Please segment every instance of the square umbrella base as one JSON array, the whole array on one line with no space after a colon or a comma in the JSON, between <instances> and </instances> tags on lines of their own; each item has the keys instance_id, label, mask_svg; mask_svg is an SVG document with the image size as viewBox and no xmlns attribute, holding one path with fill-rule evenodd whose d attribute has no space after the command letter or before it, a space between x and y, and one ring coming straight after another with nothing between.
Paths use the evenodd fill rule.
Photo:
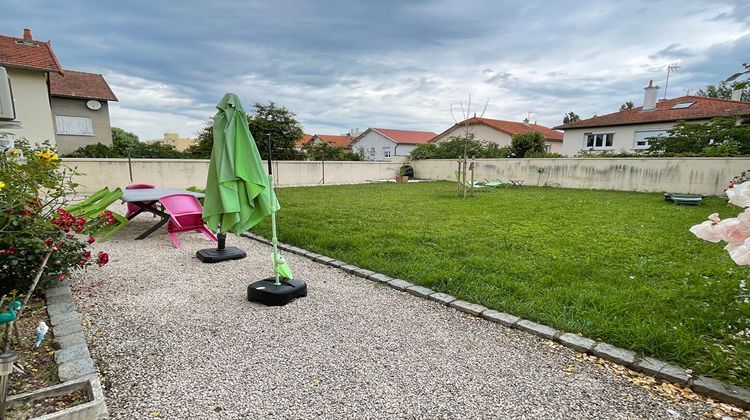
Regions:
<instances>
[{"instance_id":1,"label":"square umbrella base","mask_svg":"<svg viewBox=\"0 0 750 420\"><path fill-rule=\"evenodd\" d=\"M200 250L196 253L196 257L203 263L215 263L230 260L238 260L246 257L246 253L242 250L236 247L227 247L222 249L206 249Z\"/></svg>"},{"instance_id":2,"label":"square umbrella base","mask_svg":"<svg viewBox=\"0 0 750 420\"><path fill-rule=\"evenodd\" d=\"M281 279L279 286L275 284L275 278L272 277L255 282L249 285L247 291L247 295L248 301L253 301L262 303L269 306L281 306L285 305L291 300L295 298L307 296L307 285L303 280L297 279Z\"/></svg>"}]
</instances>

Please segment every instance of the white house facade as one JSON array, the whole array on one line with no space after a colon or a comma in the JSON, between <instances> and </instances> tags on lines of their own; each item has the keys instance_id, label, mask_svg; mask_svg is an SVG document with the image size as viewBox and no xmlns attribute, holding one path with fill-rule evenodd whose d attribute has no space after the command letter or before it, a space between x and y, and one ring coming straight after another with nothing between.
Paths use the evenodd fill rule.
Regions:
<instances>
[{"instance_id":1,"label":"white house facade","mask_svg":"<svg viewBox=\"0 0 750 420\"><path fill-rule=\"evenodd\" d=\"M389 161L396 156L407 156L420 144L428 143L436 134L432 132L427 132L374 128L369 128L354 140L352 141L350 146L353 152L358 153L366 160L379 161Z\"/></svg>"}]
</instances>

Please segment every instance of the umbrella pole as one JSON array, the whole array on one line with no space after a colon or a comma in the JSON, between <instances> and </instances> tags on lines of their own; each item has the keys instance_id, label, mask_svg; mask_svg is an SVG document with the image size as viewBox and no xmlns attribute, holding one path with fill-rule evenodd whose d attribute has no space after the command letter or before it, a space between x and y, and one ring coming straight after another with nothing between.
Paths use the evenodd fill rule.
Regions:
<instances>
[{"instance_id":1,"label":"umbrella pole","mask_svg":"<svg viewBox=\"0 0 750 420\"><path fill-rule=\"evenodd\" d=\"M275 211L271 212L272 235L273 257L273 266L275 278L275 285L278 286L281 284L277 266L278 254L278 249L277 247L278 243L277 236ZM271 135L269 132L267 135L268 140L267 144L268 148L268 166L269 192L272 201L273 203L274 191L274 184L272 172L272 152Z\"/></svg>"}]
</instances>

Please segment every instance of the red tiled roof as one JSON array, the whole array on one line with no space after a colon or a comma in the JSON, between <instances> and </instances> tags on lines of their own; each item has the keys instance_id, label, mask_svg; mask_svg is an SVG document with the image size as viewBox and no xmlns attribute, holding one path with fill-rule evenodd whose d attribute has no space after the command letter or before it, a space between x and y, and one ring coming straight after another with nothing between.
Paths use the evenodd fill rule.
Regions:
<instances>
[{"instance_id":1,"label":"red tiled roof","mask_svg":"<svg viewBox=\"0 0 750 420\"><path fill-rule=\"evenodd\" d=\"M62 74L62 69L54 53L50 43L36 40L25 42L23 38L18 38L0 35L0 65L46 72L53 72Z\"/></svg>"},{"instance_id":2,"label":"red tiled roof","mask_svg":"<svg viewBox=\"0 0 750 420\"><path fill-rule=\"evenodd\" d=\"M312 139L313 135L307 134L303 134L303 136L295 142L295 146L298 147L303 147L308 142Z\"/></svg>"},{"instance_id":3,"label":"red tiled roof","mask_svg":"<svg viewBox=\"0 0 750 420\"><path fill-rule=\"evenodd\" d=\"M399 144L421 144L428 143L436 134L432 132L402 130L376 128L371 128L374 130L394 141Z\"/></svg>"},{"instance_id":4,"label":"red tiled roof","mask_svg":"<svg viewBox=\"0 0 750 420\"><path fill-rule=\"evenodd\" d=\"M349 136L343 135L316 135L314 136L326 142L331 146L336 147L340 147L344 148L348 147L352 140Z\"/></svg>"},{"instance_id":5,"label":"red tiled roof","mask_svg":"<svg viewBox=\"0 0 750 420\"><path fill-rule=\"evenodd\" d=\"M116 97L102 75L75 71L65 70L64 75L54 74L50 74L50 95L52 96L101 100L108 101L117 101Z\"/></svg>"},{"instance_id":6,"label":"red tiled roof","mask_svg":"<svg viewBox=\"0 0 750 420\"><path fill-rule=\"evenodd\" d=\"M539 132L549 141L563 141L563 133L554 130L544 126L536 124L526 124L522 122L518 122L477 117L473 117L454 125L431 140L435 140L459 126L466 125L472 125L483 124L512 136L512 135L535 131Z\"/></svg>"},{"instance_id":7,"label":"red tiled roof","mask_svg":"<svg viewBox=\"0 0 750 420\"><path fill-rule=\"evenodd\" d=\"M676 98L658 101L656 109L648 111L642 111L642 107L635 108L565 124L555 127L557 129L566 129L622 125L626 125L684 120L706 119L723 116L750 115L750 102L735 101L694 96L684 96ZM681 109L670 109L675 105L684 102L694 102L690 107Z\"/></svg>"}]
</instances>

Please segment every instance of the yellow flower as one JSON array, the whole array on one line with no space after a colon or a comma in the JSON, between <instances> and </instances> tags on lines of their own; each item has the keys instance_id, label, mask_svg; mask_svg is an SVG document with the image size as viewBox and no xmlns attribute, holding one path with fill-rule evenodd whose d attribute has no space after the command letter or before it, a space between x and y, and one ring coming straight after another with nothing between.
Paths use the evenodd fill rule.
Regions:
<instances>
[{"instance_id":1,"label":"yellow flower","mask_svg":"<svg viewBox=\"0 0 750 420\"><path fill-rule=\"evenodd\" d=\"M20 155L20 153L18 149L14 149L10 152L11 156L16 157Z\"/></svg>"},{"instance_id":2,"label":"yellow flower","mask_svg":"<svg viewBox=\"0 0 750 420\"><path fill-rule=\"evenodd\" d=\"M0 181L0 189L3 189L6 185L4 182Z\"/></svg>"},{"instance_id":3,"label":"yellow flower","mask_svg":"<svg viewBox=\"0 0 750 420\"><path fill-rule=\"evenodd\" d=\"M56 161L59 159L58 155L50 150L45 150L44 152L40 152L36 153L36 155L48 162Z\"/></svg>"}]
</instances>

